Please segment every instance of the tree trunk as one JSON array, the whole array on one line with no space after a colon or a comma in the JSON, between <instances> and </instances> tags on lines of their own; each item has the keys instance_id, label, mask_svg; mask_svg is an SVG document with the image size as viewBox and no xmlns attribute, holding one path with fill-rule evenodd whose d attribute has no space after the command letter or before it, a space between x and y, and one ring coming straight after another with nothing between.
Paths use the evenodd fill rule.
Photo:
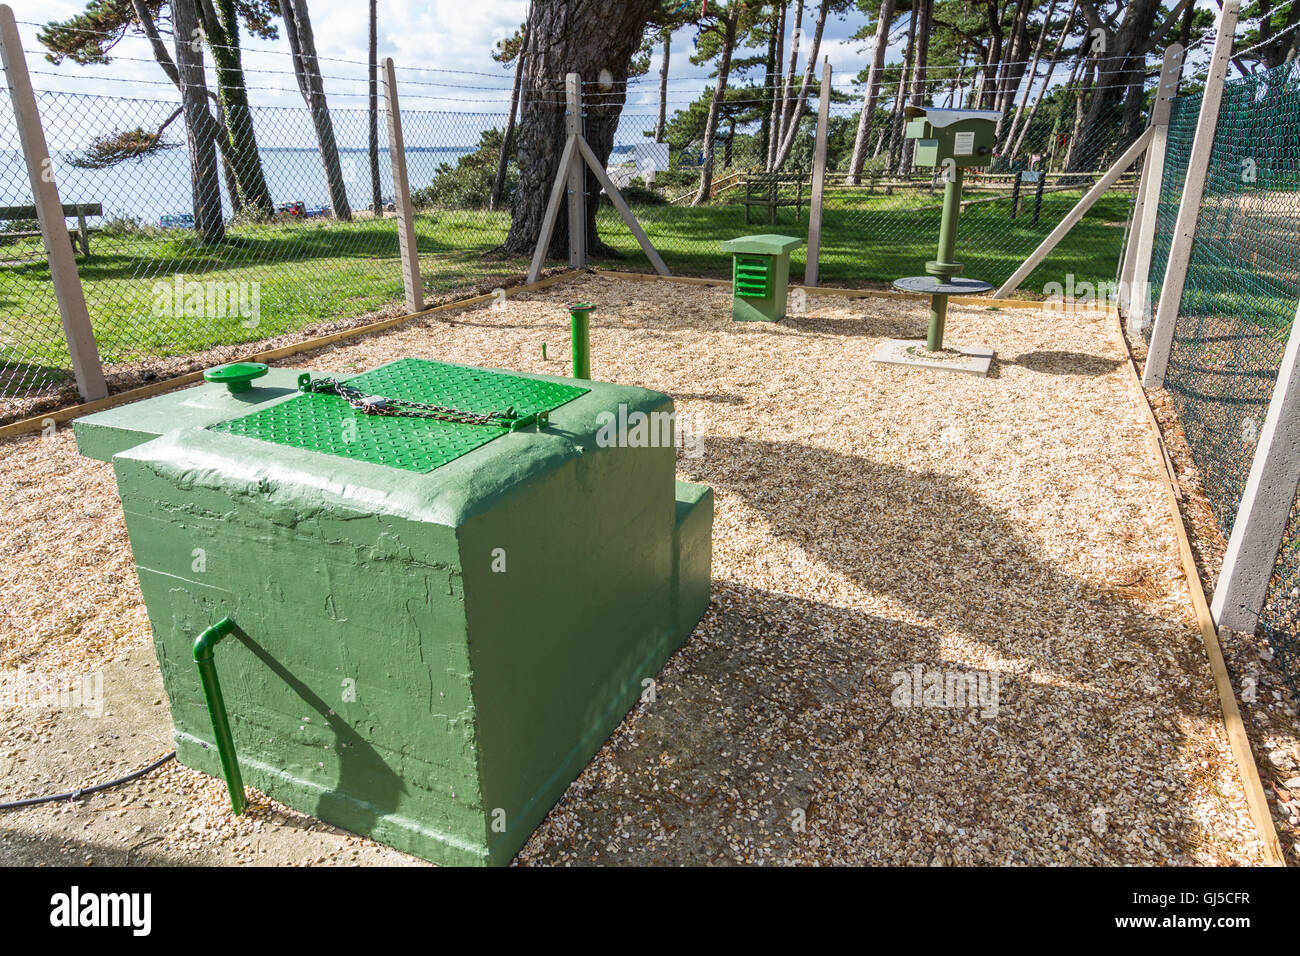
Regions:
<instances>
[{"instance_id":1,"label":"tree trunk","mask_svg":"<svg viewBox=\"0 0 1300 956\"><path fill-rule=\"evenodd\" d=\"M720 108L726 93L741 6L735 5L720 19L724 31L717 80L714 93L710 103L704 134L703 159L699 187L691 205L697 206L707 201L711 190L714 167L716 131Z\"/></svg>"},{"instance_id":2,"label":"tree trunk","mask_svg":"<svg viewBox=\"0 0 1300 956\"><path fill-rule=\"evenodd\" d=\"M210 0L200 0L199 12L216 68L217 88L227 143L223 150L233 171L238 187L231 195L232 204L250 208L265 216L273 215L274 207L261 162L244 77L239 39L239 20L234 0L217 0L217 6Z\"/></svg>"},{"instance_id":3,"label":"tree trunk","mask_svg":"<svg viewBox=\"0 0 1300 956\"><path fill-rule=\"evenodd\" d=\"M1027 38L1027 31L1029 4L1028 0L1020 0L1012 23L1011 40L1004 62L1000 64L998 89L995 99L995 108L1000 114L995 126L995 143L1001 139L1007 114L1016 89L1024 72L1022 61L1024 48Z\"/></svg>"},{"instance_id":4,"label":"tree trunk","mask_svg":"<svg viewBox=\"0 0 1300 956\"><path fill-rule=\"evenodd\" d=\"M1006 143L1003 149L1004 154L1007 146L1015 141L1017 129L1020 121L1024 114L1028 99L1034 85L1045 39L1051 26L1051 18L1055 10L1057 0L1050 0L1046 15L1036 42L1031 62L1028 68L1022 76L1028 76L1028 80L1021 93L1011 125L1006 134Z\"/></svg>"},{"instance_id":5,"label":"tree trunk","mask_svg":"<svg viewBox=\"0 0 1300 956\"><path fill-rule=\"evenodd\" d=\"M660 73L659 84L659 102L657 119L654 138L655 143L663 143L667 116L668 85L671 53L671 29L664 29L663 34L663 61Z\"/></svg>"},{"instance_id":6,"label":"tree trunk","mask_svg":"<svg viewBox=\"0 0 1300 956\"><path fill-rule=\"evenodd\" d=\"M172 6L176 66L181 90L189 150L192 197L196 232L204 243L215 244L224 241L224 231L219 174L216 151L210 128L215 122L208 110L202 51L202 45L195 39L200 35L197 11L191 3L178 0Z\"/></svg>"},{"instance_id":7,"label":"tree trunk","mask_svg":"<svg viewBox=\"0 0 1300 956\"><path fill-rule=\"evenodd\" d=\"M313 33L305 0L278 0L284 21L299 89L309 109L315 131L333 216L338 220L351 220L351 212L332 123L323 88L320 65L315 46Z\"/></svg>"},{"instance_id":8,"label":"tree trunk","mask_svg":"<svg viewBox=\"0 0 1300 956\"><path fill-rule=\"evenodd\" d=\"M895 175L902 176L901 163L903 132L903 111L908 95L907 85L915 55L917 17L914 7L909 18L908 39L903 67L901 71L891 117L889 156L889 171Z\"/></svg>"},{"instance_id":9,"label":"tree trunk","mask_svg":"<svg viewBox=\"0 0 1300 956\"><path fill-rule=\"evenodd\" d=\"M222 173L233 214L238 215L243 209L240 184L234 167L227 152L229 145L228 135L229 125L219 99L215 104L217 115L217 122L223 134L214 138Z\"/></svg>"},{"instance_id":10,"label":"tree trunk","mask_svg":"<svg viewBox=\"0 0 1300 956\"><path fill-rule=\"evenodd\" d=\"M781 117L783 106L783 99L780 70L784 59L785 33L789 0L777 0L777 8L779 12L779 22L776 28L777 46L775 57L775 66L770 80L772 101L768 133L766 170L773 171L780 138Z\"/></svg>"},{"instance_id":11,"label":"tree trunk","mask_svg":"<svg viewBox=\"0 0 1300 956\"><path fill-rule=\"evenodd\" d=\"M592 79L607 68L615 81L611 92L585 105L586 140L600 162L606 162L613 148L614 136L625 100L625 83L632 58L639 48L646 23L658 7L657 0L535 0L531 26L534 35L525 69L526 108L517 127L520 183L513 200L511 229L500 251L510 255L530 256L536 245L565 142L564 76L571 71ZM566 207L561 208L549 249L552 257L567 258L569 225ZM586 203L588 247L597 256L611 253L599 240L595 223L598 202ZM600 188L590 169L583 172L588 194L594 199Z\"/></svg>"},{"instance_id":12,"label":"tree trunk","mask_svg":"<svg viewBox=\"0 0 1300 956\"><path fill-rule=\"evenodd\" d=\"M912 73L913 79L910 106L917 107L923 105L926 88L926 69L928 54L928 41L931 30L933 0L914 0L914 7L918 19L916 41L916 48ZM902 153L902 167L899 173L905 175L910 174L915 144L911 139L904 139Z\"/></svg>"},{"instance_id":13,"label":"tree trunk","mask_svg":"<svg viewBox=\"0 0 1300 956\"><path fill-rule=\"evenodd\" d=\"M795 18L791 35L788 66L784 80L782 95L782 105L779 117L777 140L779 156L780 144L783 142L793 109L794 91L794 79L797 67L802 37L802 22L805 5L805 0L796 0ZM780 165L774 156L774 169Z\"/></svg>"},{"instance_id":14,"label":"tree trunk","mask_svg":"<svg viewBox=\"0 0 1300 956\"><path fill-rule=\"evenodd\" d=\"M768 17L767 26L768 39L765 66L765 77L760 108L762 113L756 142L763 145L762 157L765 169L771 156L771 142L772 108L775 97L775 77L778 67L777 45L778 41L776 31L779 18L780 3L774 3Z\"/></svg>"},{"instance_id":15,"label":"tree trunk","mask_svg":"<svg viewBox=\"0 0 1300 956\"><path fill-rule=\"evenodd\" d=\"M229 146L228 131L219 100L205 87L205 94L214 100L218 113L218 118L214 119L206 108L186 115L187 125L194 122L193 132L211 141L220 152L222 170L233 207L237 212L239 208L239 187L227 153ZM157 29L152 13L143 0L132 0L132 6L141 29L150 43L155 59L165 74L184 95L184 90L178 69ZM197 11L192 16L197 23Z\"/></svg>"},{"instance_id":16,"label":"tree trunk","mask_svg":"<svg viewBox=\"0 0 1300 956\"><path fill-rule=\"evenodd\" d=\"M1124 8L1123 18L1117 27L1106 32L1109 43L1103 55L1095 57L1096 75L1094 90L1071 145L1067 171L1091 171L1097 168L1110 143L1108 127L1119 121L1119 148L1125 148L1124 138L1130 134L1136 136L1136 113L1131 117L1132 129L1125 129L1123 111L1118 108L1125 92L1144 75L1146 55L1175 24L1176 18L1170 17L1157 26L1156 19L1160 12L1161 0L1131 0ZM1091 4L1081 4L1089 29L1103 26Z\"/></svg>"},{"instance_id":17,"label":"tree trunk","mask_svg":"<svg viewBox=\"0 0 1300 956\"><path fill-rule=\"evenodd\" d=\"M895 0L882 0L879 23L876 33L866 89L847 180L847 185L858 185L866 159L866 147L871 130L879 97L883 69L888 43L888 38L894 12Z\"/></svg>"},{"instance_id":18,"label":"tree trunk","mask_svg":"<svg viewBox=\"0 0 1300 956\"><path fill-rule=\"evenodd\" d=\"M972 102L976 107L989 109L993 108L997 70L1002 60L1003 39L1002 18L1004 12L998 0L987 0L985 5L987 21L987 28L990 38L988 50L983 69L973 91Z\"/></svg>"},{"instance_id":19,"label":"tree trunk","mask_svg":"<svg viewBox=\"0 0 1300 956\"><path fill-rule=\"evenodd\" d=\"M777 170L782 167L790 155L803 115L819 54L831 0L822 0L816 23L813 40L806 63L798 95L792 111L786 120L787 126L777 158L776 165Z\"/></svg>"},{"instance_id":20,"label":"tree trunk","mask_svg":"<svg viewBox=\"0 0 1300 956\"><path fill-rule=\"evenodd\" d=\"M520 44L511 96L510 110L505 131L499 153L497 169L488 204L489 210L495 210L500 201L508 170L509 159L513 151L518 110L525 66L531 34L532 5L530 4Z\"/></svg>"},{"instance_id":21,"label":"tree trunk","mask_svg":"<svg viewBox=\"0 0 1300 956\"><path fill-rule=\"evenodd\" d=\"M376 218L382 218L384 214L379 156L378 91L377 23L377 0L369 0L369 26L368 59L369 75L368 98L368 150L369 154L373 213Z\"/></svg>"},{"instance_id":22,"label":"tree trunk","mask_svg":"<svg viewBox=\"0 0 1300 956\"><path fill-rule=\"evenodd\" d=\"M1078 6L1079 0L1074 0L1071 9L1063 25L1053 52L1048 62L1048 69L1027 116L1021 124L1014 143L1009 151L1012 162L1022 148L1028 131L1046 92L1049 87L1067 35L1070 31Z\"/></svg>"},{"instance_id":23,"label":"tree trunk","mask_svg":"<svg viewBox=\"0 0 1300 956\"><path fill-rule=\"evenodd\" d=\"M1079 154L1080 134L1086 114L1084 105L1087 100L1087 93L1093 84L1093 75L1096 70L1095 57L1090 55L1085 61L1080 72L1079 80L1074 92L1073 111L1074 115L1069 134L1064 167L1065 171L1076 171L1084 167L1079 164Z\"/></svg>"}]
</instances>

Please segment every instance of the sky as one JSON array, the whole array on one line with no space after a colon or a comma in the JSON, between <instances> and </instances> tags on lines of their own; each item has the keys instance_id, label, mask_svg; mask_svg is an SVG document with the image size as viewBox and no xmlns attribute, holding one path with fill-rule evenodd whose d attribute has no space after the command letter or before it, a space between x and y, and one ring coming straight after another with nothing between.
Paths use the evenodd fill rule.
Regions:
<instances>
[{"instance_id":1,"label":"sky","mask_svg":"<svg viewBox=\"0 0 1300 956\"><path fill-rule=\"evenodd\" d=\"M514 32L527 14L527 0L379 0L379 56L395 59L403 100L430 110L497 110L508 101L511 74L489 56L496 41ZM110 66L79 67L66 61L57 67L40 59L43 51L36 39L38 24L67 17L84 8L84 0L7 0L17 16L35 87L61 91L79 90L158 99L175 99L175 90L167 84L143 39L125 39L114 51L119 55ZM366 4L360 0L311 0L309 6L320 56L332 59L322 68L330 101L341 106L365 106L367 43ZM245 38L245 65L256 102L268 105L302 105L288 69L287 42L282 37L274 42ZM834 65L837 88L851 89L850 79L867 64L866 44L849 38L866 20L856 12L850 20L828 22L822 51ZM689 26L674 36L670 85L672 106L684 107L709 85L708 68L688 62L696 30ZM649 76L633 85L628 110L649 112L657 108L657 76L662 60L656 51Z\"/></svg>"},{"instance_id":2,"label":"sky","mask_svg":"<svg viewBox=\"0 0 1300 956\"><path fill-rule=\"evenodd\" d=\"M395 59L403 110L456 113L505 113L513 75L489 56L497 40L513 33L527 14L526 0L379 0L379 55ZM63 93L80 91L134 98L176 101L176 90L160 71L144 38L132 36L119 43L110 65L81 67L66 61L58 67L46 62L36 36L40 23L65 18L84 8L85 0L7 0L15 11L36 89ZM333 109L363 109L367 101L367 5L361 0L309 0L329 103ZM287 55L287 43L282 36L274 41L244 38L244 63L252 101L257 105L302 107ZM857 93L852 80L867 64L869 42L850 38L866 21L865 15L854 11L847 19L829 21L821 50L834 66L835 88L847 93ZM669 109L683 109L713 83L708 77L711 68L690 63L696 29L688 26L674 34ZM649 74L631 83L624 115L637 122L657 111L657 78L661 55L656 49ZM890 62L901 60L905 38L900 37L890 50ZM810 28L802 45L801 68L808 52ZM1064 81L1066 70L1058 70L1056 82Z\"/></svg>"}]
</instances>

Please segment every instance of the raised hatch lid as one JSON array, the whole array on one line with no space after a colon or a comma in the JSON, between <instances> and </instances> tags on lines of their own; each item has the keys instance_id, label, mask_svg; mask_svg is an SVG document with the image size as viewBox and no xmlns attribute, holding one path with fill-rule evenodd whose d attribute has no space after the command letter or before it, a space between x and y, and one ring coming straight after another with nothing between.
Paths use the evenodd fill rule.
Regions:
<instances>
[{"instance_id":1,"label":"raised hatch lid","mask_svg":"<svg viewBox=\"0 0 1300 956\"><path fill-rule=\"evenodd\" d=\"M209 426L210 430L419 473L428 473L505 434L507 430L497 426L460 424L433 419L368 415L355 411L341 398L331 395L305 393L247 415ZM484 414L513 408L519 416L551 411L590 391L586 388L481 369L410 358L399 360L346 380L348 384L373 395L452 407L464 411Z\"/></svg>"}]
</instances>

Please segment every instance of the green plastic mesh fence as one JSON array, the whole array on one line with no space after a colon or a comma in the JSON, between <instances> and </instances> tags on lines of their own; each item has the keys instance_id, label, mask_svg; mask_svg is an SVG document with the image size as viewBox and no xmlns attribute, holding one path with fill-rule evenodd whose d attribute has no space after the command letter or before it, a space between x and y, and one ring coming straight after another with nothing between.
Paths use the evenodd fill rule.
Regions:
<instances>
[{"instance_id":1,"label":"green plastic mesh fence","mask_svg":"<svg viewBox=\"0 0 1300 956\"><path fill-rule=\"evenodd\" d=\"M1202 95L1198 92L1173 99L1167 137L1165 159L1157 210L1157 221L1151 262L1148 292L1153 309L1164 277L1170 247L1177 220L1179 201L1183 191ZM1144 331L1148 339L1151 328L1149 323Z\"/></svg>"},{"instance_id":2,"label":"green plastic mesh fence","mask_svg":"<svg viewBox=\"0 0 1300 956\"><path fill-rule=\"evenodd\" d=\"M1166 379L1208 497L1225 536L1231 532L1300 295L1300 262L1294 250L1300 227L1300 68L1288 63L1269 71L1231 80L1226 85ZM1262 623L1294 689L1300 675L1300 524L1293 514L1268 596ZM1176 101L1165 175L1153 287L1159 289L1200 96Z\"/></svg>"}]
</instances>

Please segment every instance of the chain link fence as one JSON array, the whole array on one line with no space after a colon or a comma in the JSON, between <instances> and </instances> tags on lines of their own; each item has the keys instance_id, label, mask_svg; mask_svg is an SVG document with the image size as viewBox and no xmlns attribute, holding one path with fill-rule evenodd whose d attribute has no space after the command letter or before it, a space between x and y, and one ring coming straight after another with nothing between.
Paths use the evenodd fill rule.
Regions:
<instances>
[{"instance_id":1,"label":"chain link fence","mask_svg":"<svg viewBox=\"0 0 1300 956\"><path fill-rule=\"evenodd\" d=\"M246 120L255 144L194 149L177 100L38 90L37 100L61 200L74 214L68 221L93 330L112 391L228 361L266 347L361 323L369 313L403 308L402 269L382 95L378 155L370 157L368 109L334 106L322 114L301 106L252 106ZM769 110L760 90L728 92L710 179L702 175L701 144L680 131L704 120L690 109L672 109L662 138L656 113L634 104L620 116L607 169L673 273L722 277L731 273L722 242L743 234L777 232L808 238L818 94L811 95L777 174L768 173L768 142L755 118ZM527 273L527 259L498 252L511 228L511 197L520 173L511 161L497 196L497 168L507 121L506 105L479 112L423 108L449 91L426 95L416 79L402 114L417 249L426 301L506 285ZM943 188L929 169L912 169L901 127L882 118L861 178L848 183L858 104L835 102L831 110L820 266L821 284L882 287L921 270L936 252ZM999 284L1030 254L1126 145L1114 124L1072 143L1060 104L1028 123L990 169L968 174L958 249L967 276ZM76 400L69 357L32 207L33 199L7 91L0 96L0 218L0 420L10 420ZM1136 177L1122 178L1021 287L1029 295L1075 277L1101 283L1115 276ZM588 238L589 259L600 266L646 271L650 264L608 197L595 195L597 234ZM265 90L297 93L293 74L257 71ZM805 252L792 256L793 275L803 276ZM215 129L236 127L217 112ZM589 96L612 95L586 83Z\"/></svg>"},{"instance_id":2,"label":"chain link fence","mask_svg":"<svg viewBox=\"0 0 1300 956\"><path fill-rule=\"evenodd\" d=\"M106 377L114 391L216 364L255 350L255 344L277 344L353 324L403 301L403 283L386 120L381 99L377 170L371 168L368 109L331 108L326 116L333 149L322 150L320 127L307 107L253 107L248 111L258 147L254 158L214 150L215 166L196 174L178 101L38 91L35 96L50 151L50 171L64 205L84 211L84 231L75 215L68 220L82 286ZM425 300L518 281L527 268L526 260L486 255L503 242L509 227L509 197L518 172L511 167L497 210L487 210L507 114L403 110L407 165ZM70 363L9 95L0 96L0 261L0 391L6 420L76 399ZM202 241L195 213L214 198L220 209L221 241Z\"/></svg>"},{"instance_id":3,"label":"chain link fence","mask_svg":"<svg viewBox=\"0 0 1300 956\"><path fill-rule=\"evenodd\" d=\"M1273 69L1227 80L1165 380L1178 413L1206 494L1225 537L1231 533L1300 298L1300 263L1295 254L1296 235L1300 235L1300 65L1289 63ZM1300 689L1300 520L1294 507L1260 621L1294 689ZM1195 93L1174 100L1159 211L1151 281L1152 296L1158 295L1163 278L1202 96Z\"/></svg>"},{"instance_id":4,"label":"chain link fence","mask_svg":"<svg viewBox=\"0 0 1300 956\"><path fill-rule=\"evenodd\" d=\"M71 383L71 364L39 229L34 217L9 218L0 234L0 399L7 407L13 398L56 391ZM0 86L0 206L29 207L34 201L27 167L17 134L17 122L9 92Z\"/></svg>"},{"instance_id":5,"label":"chain link fence","mask_svg":"<svg viewBox=\"0 0 1300 956\"><path fill-rule=\"evenodd\" d=\"M1149 317L1154 317L1154 309L1164 277L1177 220L1180 201L1190 160L1202 96L1201 91L1175 96L1170 105L1170 120L1167 130L1166 149L1157 208L1156 227L1147 289ZM1143 330L1144 337L1149 340L1152 328L1150 321Z\"/></svg>"},{"instance_id":6,"label":"chain link fence","mask_svg":"<svg viewBox=\"0 0 1300 956\"><path fill-rule=\"evenodd\" d=\"M655 139L657 115L632 112L621 117L610 170L648 236L674 273L729 277L731 259L720 250L721 242L741 235L770 232L808 238L817 129L815 116L804 117L780 174L766 173L767 150L761 133L726 130L716 143L713 175L704 188L699 148L673 146L669 170L642 171L638 159ZM856 133L859 104L832 104L827 134L828 152L818 281L827 286L888 286L895 278L917 274L936 253L944 184L936 172L910 164L910 142L902 138L901 125L869 134L873 150L855 184L848 175ZM1125 147L1115 126L1103 126L1077 143L1044 116L1015 137L1020 147L996 158L990 169L966 171L958 248L965 275L1001 285L1083 196ZM1041 295L1049 282L1065 283L1070 275L1094 282L1115 279L1125 230L1135 198L1136 173L1128 173L1109 189L1063 242L1022 284L1022 293ZM597 220L600 241L610 250L592 249L596 261L609 267L642 270L649 265L609 200L601 196ZM805 260L802 249L792 254L792 275L802 278ZM743 108L747 101L728 99L730 109Z\"/></svg>"}]
</instances>

